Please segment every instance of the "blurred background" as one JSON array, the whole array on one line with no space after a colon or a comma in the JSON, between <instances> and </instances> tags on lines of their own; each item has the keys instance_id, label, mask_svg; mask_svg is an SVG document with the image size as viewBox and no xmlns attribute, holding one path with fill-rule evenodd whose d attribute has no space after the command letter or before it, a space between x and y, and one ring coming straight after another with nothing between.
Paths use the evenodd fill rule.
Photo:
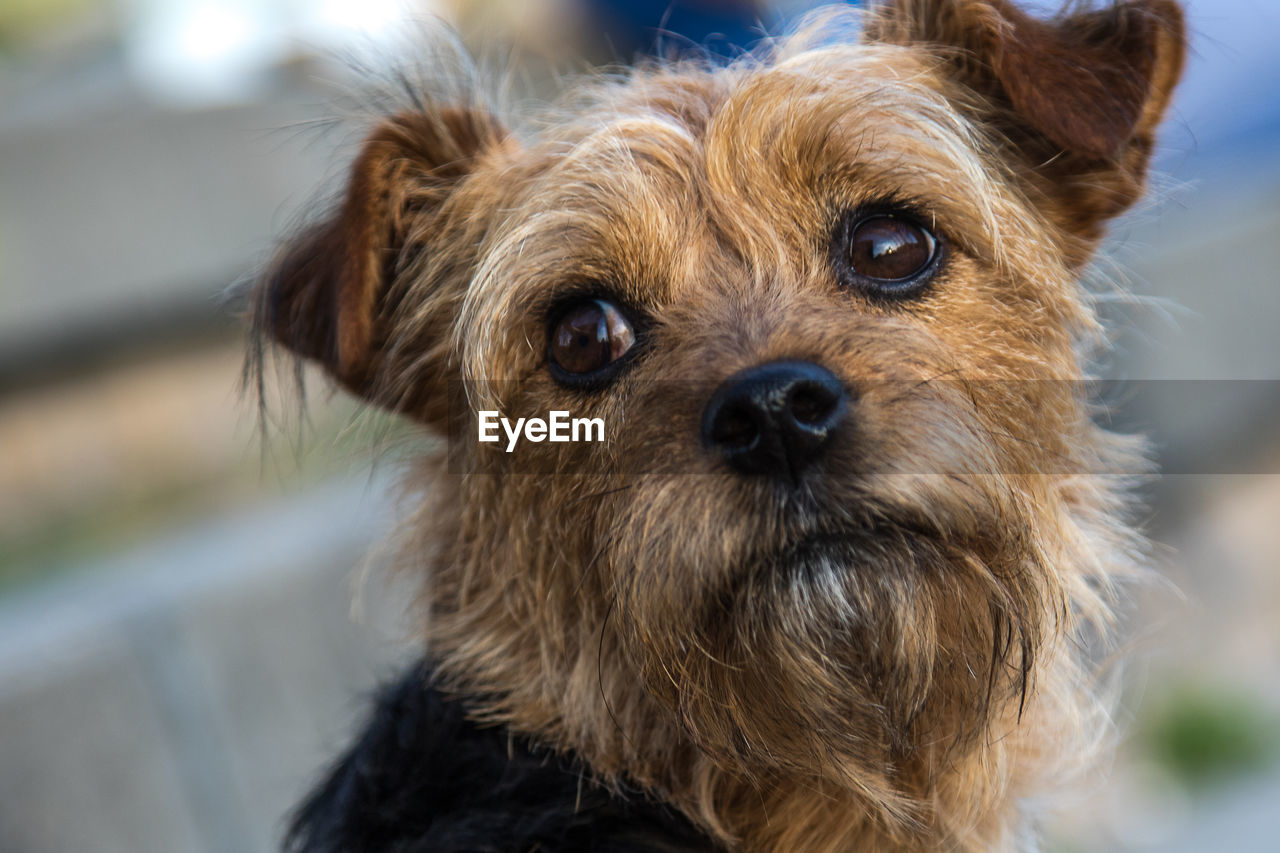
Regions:
<instances>
[{"instance_id":1,"label":"blurred background","mask_svg":"<svg viewBox=\"0 0 1280 853\"><path fill-rule=\"evenodd\" d=\"M341 394L313 393L304 417L291 402L275 406L263 438L253 400L238 389L246 335L226 295L264 262L275 240L333 186L353 148L352 128L330 123L335 105L361 86L348 57L376 66L414 20L443 16L479 57L510 71L514 101L553 95L561 69L630 58L654 47L657 28L727 55L815 4L711 0L0 0L0 851L269 851L277 844L285 813L352 730L369 687L413 653L403 595L367 554L394 521L386 496L396 470L394 455L374 458L371 426ZM1129 734L1114 767L1052 832L1051 851L1272 851L1280 849L1280 292L1280 7L1273 0L1191 0L1194 55L1165 135L1151 202L1116 228L1106 271L1122 270L1131 297L1106 302L1120 332L1104 376L1123 381L1112 410L1118 423L1152 434L1167 475L1151 489L1150 531L1161 544L1161 578L1141 595L1120 723Z\"/></svg>"}]
</instances>

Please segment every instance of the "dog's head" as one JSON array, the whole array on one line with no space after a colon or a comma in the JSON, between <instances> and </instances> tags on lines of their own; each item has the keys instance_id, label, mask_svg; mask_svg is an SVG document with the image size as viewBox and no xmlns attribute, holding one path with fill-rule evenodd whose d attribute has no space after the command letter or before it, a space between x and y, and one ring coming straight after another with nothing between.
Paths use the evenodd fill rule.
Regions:
<instances>
[{"instance_id":1,"label":"dog's head","mask_svg":"<svg viewBox=\"0 0 1280 853\"><path fill-rule=\"evenodd\" d=\"M1140 196L1154 135L1182 65L1181 14L1169 0L1141 0L1041 23L1000 0L895 0L869 13L857 44L816 38L845 18L827 17L771 54L723 68L663 64L594 88L577 113L521 139L476 106L435 104L389 116L366 139L339 209L288 247L262 286L260 322L279 343L322 364L348 390L450 436L450 463L438 462L410 557L430 567L430 631L443 672L486 714L583 753L596 769L658 787L714 823L730 806L711 806L714 771L754 781L803 778L855 791L892 823L938 808L939 775L1052 701L1067 715L1076 653L1055 640L1104 615L1107 576L1130 540L1111 493L1080 473L1112 465L1117 447L1091 424L1080 390L1079 344L1096 322L1077 279L1108 220ZM514 420L561 410L605 423L603 443L478 443L477 413L488 409ZM1006 765L993 758L965 778L974 802L1007 782Z\"/></svg>"}]
</instances>

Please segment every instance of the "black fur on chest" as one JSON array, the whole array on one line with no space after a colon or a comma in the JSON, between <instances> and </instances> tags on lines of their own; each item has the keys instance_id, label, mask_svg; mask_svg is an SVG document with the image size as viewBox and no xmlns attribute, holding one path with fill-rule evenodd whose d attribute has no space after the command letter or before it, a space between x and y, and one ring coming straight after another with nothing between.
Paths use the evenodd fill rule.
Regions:
<instances>
[{"instance_id":1,"label":"black fur on chest","mask_svg":"<svg viewBox=\"0 0 1280 853\"><path fill-rule=\"evenodd\" d=\"M591 781L589 773L575 759L543 749L504 728L480 728L467 720L465 707L434 689L430 667L421 663L381 690L372 714L356 741L297 809L284 848L297 853L438 853L473 851L477 853L560 853L666 851L711 851L717 848L677 812L638 793L615 795Z\"/></svg>"}]
</instances>

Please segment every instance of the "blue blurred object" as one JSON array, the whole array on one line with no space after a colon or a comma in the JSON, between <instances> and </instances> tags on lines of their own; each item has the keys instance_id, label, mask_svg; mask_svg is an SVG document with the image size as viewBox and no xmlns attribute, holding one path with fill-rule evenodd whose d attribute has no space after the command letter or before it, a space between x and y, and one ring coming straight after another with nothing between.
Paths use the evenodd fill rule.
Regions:
<instances>
[{"instance_id":1,"label":"blue blurred object","mask_svg":"<svg viewBox=\"0 0 1280 853\"><path fill-rule=\"evenodd\" d=\"M774 23L772 14L766 4L747 0L603 0L585 0L585 5L600 27L604 38L617 59L625 61L639 55L661 55L693 45L699 46L716 55L730 55L753 44L765 35Z\"/></svg>"},{"instance_id":2,"label":"blue blurred object","mask_svg":"<svg viewBox=\"0 0 1280 853\"><path fill-rule=\"evenodd\" d=\"M777 8L778 4L760 0L583 0L588 14L594 18L614 59L625 61L644 55L659 56L696 46L714 56L731 57L749 48L763 38L777 33L784 19Z\"/></svg>"}]
</instances>

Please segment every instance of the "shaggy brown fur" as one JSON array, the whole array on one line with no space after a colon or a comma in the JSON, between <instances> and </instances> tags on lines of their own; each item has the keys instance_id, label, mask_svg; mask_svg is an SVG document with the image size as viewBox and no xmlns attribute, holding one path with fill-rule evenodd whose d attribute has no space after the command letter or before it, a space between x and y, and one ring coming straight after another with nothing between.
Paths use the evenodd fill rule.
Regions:
<instances>
[{"instance_id":1,"label":"shaggy brown fur","mask_svg":"<svg viewBox=\"0 0 1280 853\"><path fill-rule=\"evenodd\" d=\"M380 122L356 159L341 207L288 247L262 284L259 322L279 343L322 364L346 389L450 437L450 453L420 460L412 480L420 500L402 546L403 561L423 577L427 647L450 691L468 699L481 722L504 725L583 760L601 779L639 787L678 808L730 849L758 851L1024 850L1034 834L1032 800L1094 759L1108 720L1085 645L1110 631L1116 581L1131 572L1143 543L1126 520L1125 473L1140 469L1141 447L1097 428L1077 384L1098 323L1079 278L1108 220L1139 198L1156 129L1180 72L1185 47L1181 14L1173 0L1141 0L1035 21L1004 0L891 0L869 13L857 43L828 39L848 18L830 14L759 56L724 67L663 63L599 83L539 132L516 135L476 102L427 100ZM793 484L735 473L699 436L709 393L737 371L778 360L814 362L835 374L849 394L851 413L817 467ZM908 216L938 237L940 260L923 288L897 299L854 286L840 272L848 217L871 208ZM549 369L547 340L558 307L580 295L608 298L635 318L640 340L624 370L602 387L568 387ZM474 440L479 408L522 417L559 409L606 421L605 444L521 444L514 455Z\"/></svg>"}]
</instances>

